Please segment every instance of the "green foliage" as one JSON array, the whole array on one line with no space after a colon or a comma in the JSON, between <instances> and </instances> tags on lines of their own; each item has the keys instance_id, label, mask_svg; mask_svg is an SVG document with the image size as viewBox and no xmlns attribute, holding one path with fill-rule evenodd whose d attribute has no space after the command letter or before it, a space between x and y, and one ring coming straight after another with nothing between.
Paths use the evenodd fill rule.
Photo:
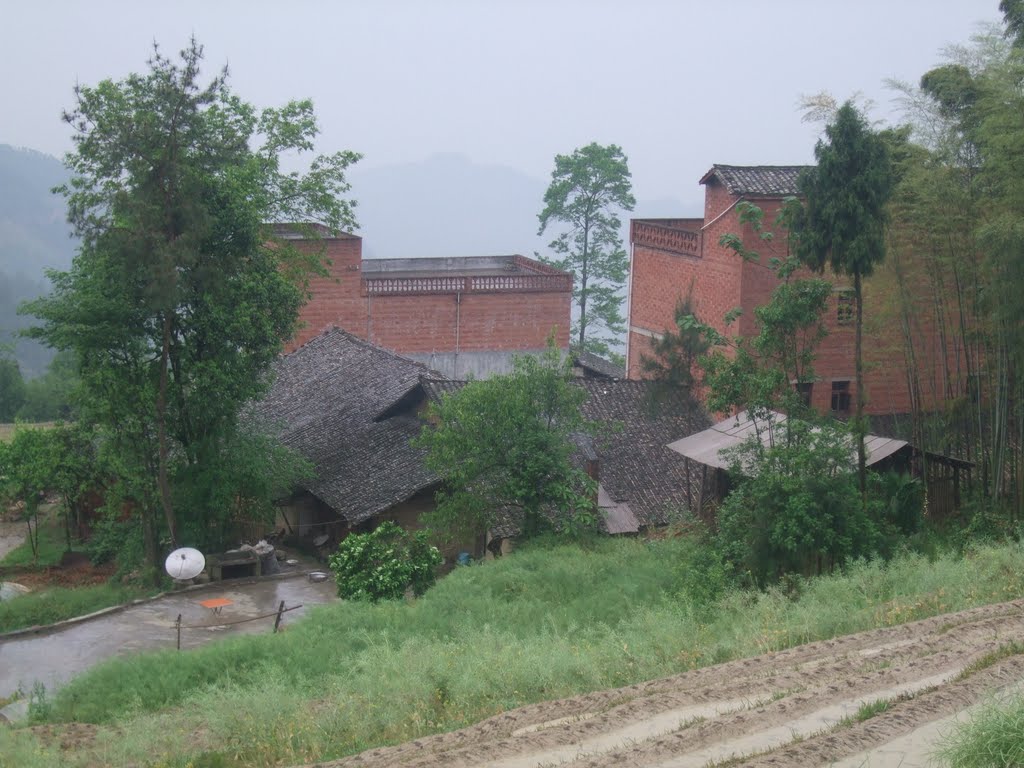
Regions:
<instances>
[{"instance_id":1,"label":"green foliage","mask_svg":"<svg viewBox=\"0 0 1024 768\"><path fill-rule=\"evenodd\" d=\"M1024 696L1018 695L1006 700L992 700L987 702L966 721L955 726L941 741L939 756L944 764L952 768L989 768L993 766L1016 766L1024 764Z\"/></svg>"},{"instance_id":2,"label":"green foliage","mask_svg":"<svg viewBox=\"0 0 1024 768\"><path fill-rule=\"evenodd\" d=\"M181 535L208 533L207 520L219 524L235 511L232 499L262 497L270 487L256 473L269 465L244 466L259 450L238 424L241 407L267 390L269 367L296 327L298 312L307 295L309 275L322 269L321 251L303 251L267 222L319 222L332 232L355 225L344 172L359 156L348 151L314 158L305 173L282 170L282 155L311 151L318 128L310 101L259 111L230 92L225 71L205 83L201 79L202 48L193 40L176 63L155 50L146 73L75 88L76 105L64 118L74 132L74 150L65 159L74 176L64 188L69 220L82 243L70 271L50 273L54 292L24 307L42 322L32 333L54 348L73 352L80 369L78 419L101 430L99 445L121 495L141 518L149 563L157 565L161 524L173 545Z\"/></svg>"},{"instance_id":3,"label":"green foliage","mask_svg":"<svg viewBox=\"0 0 1024 768\"><path fill-rule=\"evenodd\" d=\"M7 632L33 626L45 625L88 614L101 609L122 604L143 596L145 592L135 587L106 584L86 587L64 588L52 588L37 592L33 592L0 602L0 632Z\"/></svg>"},{"instance_id":4,"label":"green foliage","mask_svg":"<svg viewBox=\"0 0 1024 768\"><path fill-rule=\"evenodd\" d=\"M834 274L852 277L855 306L855 354L856 404L854 426L857 434L858 480L862 496L866 494L866 453L863 440L867 431L863 416L865 401L862 345L863 311L862 281L885 258L887 209L895 181L889 150L889 142L873 131L851 102L845 102L825 130L827 141L819 141L815 148L816 165L804 171L798 179L798 188L804 200L804 206L796 211L792 219L797 253L803 263L820 272L828 265Z\"/></svg>"},{"instance_id":5,"label":"green foliage","mask_svg":"<svg viewBox=\"0 0 1024 768\"><path fill-rule=\"evenodd\" d=\"M26 386L17 361L4 357L0 357L0 423L14 422L16 416L24 405L26 397Z\"/></svg>"},{"instance_id":6,"label":"green foliage","mask_svg":"<svg viewBox=\"0 0 1024 768\"><path fill-rule=\"evenodd\" d=\"M173 496L176 508L185 509L200 507L209 510L203 518L195 514L182 519L182 536L199 548L211 550L221 547L230 537L238 520L261 522L269 526L274 522L276 511L274 501L288 495L298 482L312 476L313 466L298 453L270 436L242 425L211 446L205 444L196 461L182 467L175 475L176 481Z\"/></svg>"},{"instance_id":7,"label":"green foliage","mask_svg":"<svg viewBox=\"0 0 1024 768\"><path fill-rule=\"evenodd\" d=\"M401 599L409 588L415 596L422 596L436 581L436 568L444 561L438 549L429 543L426 532L408 533L391 521L385 521L374 530L364 534L352 533L342 541L336 553L330 557L330 567L336 578L339 597L350 600L376 602L382 600Z\"/></svg>"},{"instance_id":8,"label":"green foliage","mask_svg":"<svg viewBox=\"0 0 1024 768\"><path fill-rule=\"evenodd\" d=\"M10 503L20 502L22 511L21 516L26 523L27 539L35 561L39 555L39 505L44 493L50 488L53 456L53 443L47 429L17 428L10 443L0 443L0 499Z\"/></svg>"},{"instance_id":9,"label":"green foliage","mask_svg":"<svg viewBox=\"0 0 1024 768\"><path fill-rule=\"evenodd\" d=\"M885 255L885 226L888 215L886 206L891 195L894 179L888 150L885 142L871 128L851 102L842 105L825 131L827 141L819 141L815 148L816 164L802 173L797 184L805 205L794 217L794 230L797 234L796 251L805 264L820 271L827 265L835 275L868 276Z\"/></svg>"},{"instance_id":10,"label":"green foliage","mask_svg":"<svg viewBox=\"0 0 1024 768\"><path fill-rule=\"evenodd\" d=\"M73 398L75 389L78 383L78 366L73 354L65 351L54 355L43 375L26 380L24 401L17 414L18 419L31 422L53 421L70 418L73 412Z\"/></svg>"},{"instance_id":11,"label":"green foliage","mask_svg":"<svg viewBox=\"0 0 1024 768\"><path fill-rule=\"evenodd\" d=\"M697 362L711 349L711 341L704 325L694 313L692 296L678 300L674 312L675 330L669 329L659 338L652 339L650 346L651 354L641 354L641 367L647 377L657 383L657 389L666 392L690 391L694 387Z\"/></svg>"},{"instance_id":12,"label":"green foliage","mask_svg":"<svg viewBox=\"0 0 1024 768\"><path fill-rule=\"evenodd\" d=\"M793 418L780 423L768 421L764 428L773 436L767 448L757 436L732 451L732 476L736 486L718 510L718 539L721 549L736 570L756 584L770 583L787 573L813 575L827 572L853 558L871 556L879 550L884 530L873 507L870 511L862 504L850 465L854 448L849 433L834 424L813 425Z\"/></svg>"},{"instance_id":13,"label":"green foliage","mask_svg":"<svg viewBox=\"0 0 1024 768\"><path fill-rule=\"evenodd\" d=\"M550 184L544 196L545 207L538 216L540 224L538 234L543 234L553 223L566 227L549 246L559 257L543 260L560 269L574 273L573 299L579 308L579 317L573 328L574 343L579 349L607 356L612 346L618 346L617 336L626 330L620 310L625 297L621 293L628 275L629 261L622 243L618 210L632 211L636 203L632 193L627 159L619 146L592 144L574 150L573 155L556 155ZM602 330L614 336L598 336Z\"/></svg>"},{"instance_id":14,"label":"green foliage","mask_svg":"<svg viewBox=\"0 0 1024 768\"><path fill-rule=\"evenodd\" d=\"M707 406L712 412L730 412L736 408L747 409L761 418L774 409L798 415L807 409L795 386L812 383L815 376L813 366L816 349L827 333L823 319L832 291L832 285L825 280L800 278L794 276L800 262L791 254L789 229L799 206L791 198L782 206L772 228L765 227L761 208L744 200L737 204L740 223L754 230L766 256L766 265L780 281L767 303L753 309L757 333L751 337L726 338L708 326L701 328L705 336L716 349L700 360L708 393ZM745 247L743 238L733 233L725 233L719 241L746 261L761 261L762 253ZM727 324L733 321L741 309L725 318Z\"/></svg>"},{"instance_id":15,"label":"green foliage","mask_svg":"<svg viewBox=\"0 0 1024 768\"><path fill-rule=\"evenodd\" d=\"M50 518L43 513L38 516L39 527L37 536L32 538L27 537L23 543L9 551L0 563L4 566L11 567L19 567L32 566L42 568L58 565L67 549L66 540L64 530L57 520Z\"/></svg>"},{"instance_id":16,"label":"green foliage","mask_svg":"<svg viewBox=\"0 0 1024 768\"><path fill-rule=\"evenodd\" d=\"M692 539L681 537L657 541L601 539L584 549L574 545L518 548L510 557L453 572L417 601L347 602L321 608L280 634L232 638L185 653L170 651L115 659L94 668L55 693L51 720L112 723L116 728L98 735L95 751L64 752L61 764L74 768L99 764L145 764L155 754L173 754L181 767L198 754L226 751L237 755L239 764L265 766L317 762L461 727L523 704L625 685L842 634L909 621L1024 594L1024 561L1020 544L978 548L967 557L945 554L931 560L909 554L888 562L852 563L841 573L806 581L796 596L774 587L763 591L723 590L713 602L701 606L689 593L676 568L700 553ZM0 755L18 732L0 728ZM26 768L54 764L41 759Z\"/></svg>"},{"instance_id":17,"label":"green foliage","mask_svg":"<svg viewBox=\"0 0 1024 768\"><path fill-rule=\"evenodd\" d=\"M426 464L446 481L436 496L436 510L428 517L431 528L453 538L479 534L512 517L524 538L551 529L571 534L595 526L593 481L570 460L576 443L589 428L579 412L586 395L584 389L572 385L570 361L561 361L558 351L551 346L542 356L517 356L512 373L468 383L458 391L446 394L440 404L433 405L427 415L428 425L415 443L426 451Z\"/></svg>"}]
</instances>

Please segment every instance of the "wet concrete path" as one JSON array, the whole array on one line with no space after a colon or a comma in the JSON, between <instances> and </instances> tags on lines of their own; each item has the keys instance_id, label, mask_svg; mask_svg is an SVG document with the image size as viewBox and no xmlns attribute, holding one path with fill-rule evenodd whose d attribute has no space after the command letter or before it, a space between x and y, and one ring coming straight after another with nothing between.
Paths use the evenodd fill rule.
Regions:
<instances>
[{"instance_id":1,"label":"wet concrete path","mask_svg":"<svg viewBox=\"0 0 1024 768\"><path fill-rule=\"evenodd\" d=\"M75 675L107 658L150 650L174 649L176 642L175 620L180 613L183 625L204 625L202 629L182 629L181 640L182 650L198 647L217 639L239 634L271 632L275 619L271 617L220 628L208 626L275 612L283 599L287 607L303 604L303 608L283 614L282 625L294 622L311 606L337 601L336 586L331 578L321 583L312 583L303 575L244 583L223 582L205 589L177 593L120 611L43 634L31 634L0 641L0 699L19 689L29 693L37 680L50 692ZM222 597L232 601L218 615L200 605L201 601Z\"/></svg>"}]
</instances>

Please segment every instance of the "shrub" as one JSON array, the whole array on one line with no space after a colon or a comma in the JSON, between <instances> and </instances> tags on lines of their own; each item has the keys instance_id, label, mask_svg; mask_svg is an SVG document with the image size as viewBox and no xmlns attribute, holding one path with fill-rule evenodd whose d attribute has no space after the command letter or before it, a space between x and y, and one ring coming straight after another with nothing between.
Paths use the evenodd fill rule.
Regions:
<instances>
[{"instance_id":1,"label":"shrub","mask_svg":"<svg viewBox=\"0 0 1024 768\"><path fill-rule=\"evenodd\" d=\"M425 532L408 533L389 520L370 533L349 535L339 546L338 550L330 559L330 567L335 576L340 598L375 602L401 598L410 587L415 595L421 595L434 584L436 576L435 569L443 561L439 550L429 543Z\"/></svg>"},{"instance_id":2,"label":"shrub","mask_svg":"<svg viewBox=\"0 0 1024 768\"><path fill-rule=\"evenodd\" d=\"M858 491L856 474L850 469L853 444L848 434L834 425L817 426L793 419L766 428L774 429L774 441L766 448L756 436L732 451L733 473L739 484L723 503L718 513L719 543L727 561L758 584L775 581L784 574L819 575L851 559L877 553L887 527L874 503L865 508Z\"/></svg>"}]
</instances>

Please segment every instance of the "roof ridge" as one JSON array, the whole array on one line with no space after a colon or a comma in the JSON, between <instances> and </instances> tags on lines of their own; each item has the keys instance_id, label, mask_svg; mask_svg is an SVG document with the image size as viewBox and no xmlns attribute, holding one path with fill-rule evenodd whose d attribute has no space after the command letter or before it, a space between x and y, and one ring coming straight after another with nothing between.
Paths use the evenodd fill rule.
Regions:
<instances>
[{"instance_id":1,"label":"roof ridge","mask_svg":"<svg viewBox=\"0 0 1024 768\"><path fill-rule=\"evenodd\" d=\"M288 358L316 342L336 333L343 335L353 342L370 350L383 353L391 357L408 363L427 372L443 379L444 375L423 363L364 339L341 327L333 324L324 327L320 332L293 350L280 356L282 358Z\"/></svg>"}]
</instances>

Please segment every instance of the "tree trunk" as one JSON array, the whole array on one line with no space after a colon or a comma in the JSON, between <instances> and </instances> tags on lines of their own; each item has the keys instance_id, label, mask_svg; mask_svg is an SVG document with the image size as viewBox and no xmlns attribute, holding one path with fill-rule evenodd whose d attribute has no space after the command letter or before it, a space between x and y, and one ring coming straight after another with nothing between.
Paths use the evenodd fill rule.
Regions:
<instances>
[{"instance_id":1,"label":"tree trunk","mask_svg":"<svg viewBox=\"0 0 1024 768\"><path fill-rule=\"evenodd\" d=\"M158 544L152 512L147 501L142 504L142 514L143 542L150 578L154 586L159 587L161 584L162 576L159 564Z\"/></svg>"},{"instance_id":2,"label":"tree trunk","mask_svg":"<svg viewBox=\"0 0 1024 768\"><path fill-rule=\"evenodd\" d=\"M580 353L586 350L584 349L587 321L587 316L586 312L588 295L588 276L589 226L589 218L585 221L584 228L583 249L581 263L580 300L580 329L578 343Z\"/></svg>"},{"instance_id":3,"label":"tree trunk","mask_svg":"<svg viewBox=\"0 0 1024 768\"><path fill-rule=\"evenodd\" d=\"M158 472L158 481L161 501L169 532L172 550L178 547L175 516L172 507L168 474L169 451L167 445L166 422L169 355L171 324L169 312L165 312L163 318L162 349L160 375L157 402L158 448L159 453Z\"/></svg>"},{"instance_id":4,"label":"tree trunk","mask_svg":"<svg viewBox=\"0 0 1024 768\"><path fill-rule=\"evenodd\" d=\"M866 474L865 429L863 412L865 403L863 377L862 342L862 319L863 311L861 274L858 272L854 274L854 286L856 306L855 355L856 401L855 428L857 442L858 460L858 481L863 503L866 503Z\"/></svg>"}]
</instances>

